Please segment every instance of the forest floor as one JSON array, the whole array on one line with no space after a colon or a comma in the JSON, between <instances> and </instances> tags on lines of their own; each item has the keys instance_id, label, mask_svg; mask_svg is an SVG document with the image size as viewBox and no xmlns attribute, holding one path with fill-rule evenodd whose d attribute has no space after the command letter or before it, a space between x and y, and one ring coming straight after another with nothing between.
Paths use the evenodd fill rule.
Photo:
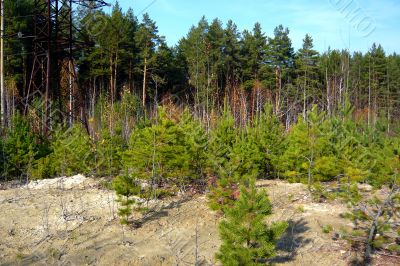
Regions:
<instances>
[{"instance_id":1,"label":"forest floor","mask_svg":"<svg viewBox=\"0 0 400 266\"><path fill-rule=\"evenodd\" d=\"M71 178L62 178L32 182L27 186L0 190L0 265L193 265L197 258L199 265L219 265L214 258L220 244L218 233L218 222L220 215L208 209L204 195L174 197L169 199L150 203L152 211L144 216L139 215L135 218L141 225L137 228L130 228L120 225L116 212L118 207L114 192L103 188L100 181L78 175ZM316 203L311 200L305 186L301 184L292 184L282 181L258 181L259 189L266 189L274 206L274 214L270 220L285 220L289 222L289 228L278 243L278 255L272 262L281 265L350 265L355 255L347 241L333 237L342 229L352 227L351 222L340 216L349 210L339 202ZM375 265L397 265L393 261L377 257ZM327 234L322 231L323 226L332 226L333 230Z\"/></svg>"}]
</instances>

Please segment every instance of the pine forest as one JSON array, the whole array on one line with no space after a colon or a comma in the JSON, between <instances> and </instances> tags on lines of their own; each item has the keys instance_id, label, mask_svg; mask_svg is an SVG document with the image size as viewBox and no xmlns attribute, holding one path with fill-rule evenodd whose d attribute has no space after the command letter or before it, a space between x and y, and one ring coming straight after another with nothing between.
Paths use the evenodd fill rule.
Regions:
<instances>
[{"instance_id":1,"label":"pine forest","mask_svg":"<svg viewBox=\"0 0 400 266\"><path fill-rule=\"evenodd\" d=\"M336 49L333 42L323 51L314 45L320 41L308 33L296 40L283 20L270 33L250 17L254 27L242 30L233 20L211 19L205 16L187 21L187 31L176 44L170 45L157 23L146 11L140 13L129 0L130 8L113 1L43 0L2 0L1 63L0 205L4 217L0 218L0 265L297 265L400 265L400 54L386 51L377 38L364 53L348 49ZM302 41L298 48L293 44Z\"/></svg>"}]
</instances>

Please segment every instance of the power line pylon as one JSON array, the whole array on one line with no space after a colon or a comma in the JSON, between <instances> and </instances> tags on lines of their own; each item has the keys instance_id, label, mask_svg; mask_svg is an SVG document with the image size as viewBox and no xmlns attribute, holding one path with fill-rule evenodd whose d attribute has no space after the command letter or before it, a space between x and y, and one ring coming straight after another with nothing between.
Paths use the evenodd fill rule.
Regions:
<instances>
[{"instance_id":1,"label":"power line pylon","mask_svg":"<svg viewBox=\"0 0 400 266\"><path fill-rule=\"evenodd\" d=\"M33 24L34 30L33 51L33 58L30 78L26 92L24 105L26 114L31 100L39 95L42 100L41 116L43 117L42 131L47 136L51 124L51 120L58 120L63 123L67 120L69 125L72 125L74 117L74 110L79 110L83 119L84 109L83 96L80 92L78 86L75 63L73 54L77 47L77 43L74 37L73 8L80 6L84 6L88 8L95 9L108 5L105 1L99 0L34 0L34 14Z\"/></svg>"}]
</instances>

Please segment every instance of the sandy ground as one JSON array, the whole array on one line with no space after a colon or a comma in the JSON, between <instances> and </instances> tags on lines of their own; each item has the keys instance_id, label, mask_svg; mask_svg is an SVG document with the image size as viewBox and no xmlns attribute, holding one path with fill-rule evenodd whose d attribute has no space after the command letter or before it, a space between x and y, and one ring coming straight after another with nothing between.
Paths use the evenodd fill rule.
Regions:
<instances>
[{"instance_id":1,"label":"sandy ground","mask_svg":"<svg viewBox=\"0 0 400 266\"><path fill-rule=\"evenodd\" d=\"M151 207L156 210L143 217L139 216L135 217L142 225L138 228L129 228L120 224L116 214L118 206L113 192L103 189L96 180L79 176L71 178L62 178L37 182L24 187L4 190L0 190L0 265L194 265L196 261L201 265L217 265L214 255L220 244L217 227L219 218L218 214L208 209L205 196L177 197L152 203ZM343 205L336 203L313 203L303 185L286 183L281 181L260 181L257 186L267 190L274 205L274 214L270 221L277 220L286 220L291 225L278 244L278 255L272 262L281 265L349 265L354 254L345 240L333 240L332 236L342 228L351 226L350 222L339 216L348 210ZM327 234L322 232L322 226L332 225L333 231ZM396 265L391 263L378 265Z\"/></svg>"}]
</instances>

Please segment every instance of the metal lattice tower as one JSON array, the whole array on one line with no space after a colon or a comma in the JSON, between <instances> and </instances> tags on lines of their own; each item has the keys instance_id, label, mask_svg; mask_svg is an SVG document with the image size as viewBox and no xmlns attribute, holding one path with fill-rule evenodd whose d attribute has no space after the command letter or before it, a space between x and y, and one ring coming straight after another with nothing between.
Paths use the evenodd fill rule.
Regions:
<instances>
[{"instance_id":1,"label":"metal lattice tower","mask_svg":"<svg viewBox=\"0 0 400 266\"><path fill-rule=\"evenodd\" d=\"M74 113L74 109L80 109L81 114L85 112L82 109L84 106L81 93L79 92L75 64L73 56L73 52L77 47L77 43L74 39L73 30L73 7L82 6L92 9L100 8L108 5L105 1L101 0L34 0L34 15L33 24L34 30L33 51L33 60L30 79L29 81L24 104L26 113L30 101L39 95L42 99L44 113L43 131L46 135L49 129L49 123L51 119L58 119L63 122L67 115L69 124L72 124ZM68 89L68 107L65 108L62 101L63 97L61 87L67 85ZM73 96L78 99L72 100Z\"/></svg>"}]
</instances>

